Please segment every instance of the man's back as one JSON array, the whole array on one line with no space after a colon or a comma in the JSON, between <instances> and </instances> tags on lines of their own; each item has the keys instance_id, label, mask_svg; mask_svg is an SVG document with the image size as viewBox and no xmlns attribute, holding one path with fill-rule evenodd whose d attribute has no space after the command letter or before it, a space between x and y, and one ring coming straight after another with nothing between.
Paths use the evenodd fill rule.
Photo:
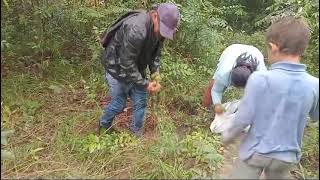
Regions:
<instances>
[{"instance_id":1,"label":"man's back","mask_svg":"<svg viewBox=\"0 0 320 180\"><path fill-rule=\"evenodd\" d=\"M237 57L246 52L254 57L256 57L258 62L257 70L266 70L265 64L264 62L264 58L261 52L255 47L250 45L240 44L232 44L225 49L221 55L219 59L219 63L213 79L218 80L216 79L221 79L222 83L223 81L226 87L230 84L230 75L232 68L236 65L236 61Z\"/></svg>"},{"instance_id":2,"label":"man's back","mask_svg":"<svg viewBox=\"0 0 320 180\"><path fill-rule=\"evenodd\" d=\"M251 126L248 136L242 145L240 150L240 154L244 159L256 152L270 157L288 162L298 162L301 155L301 142L308 115L310 114L312 119L318 120L319 106L318 107L319 97L319 79L308 74L305 70L307 68L302 64L287 63L283 62L273 64L270 71L263 71L254 73L249 79L248 86L251 86L254 80L255 88L260 89L258 97L253 96L255 103Z\"/></svg>"},{"instance_id":3,"label":"man's back","mask_svg":"<svg viewBox=\"0 0 320 180\"><path fill-rule=\"evenodd\" d=\"M248 52L248 54L250 54L254 57L256 57L259 64L258 69L265 69L265 66L263 54L255 47L250 45L242 44L232 44L225 49L221 55L221 56L219 59L219 67L221 64L221 68L226 69L221 71L229 72L234 66L236 62L237 57L243 53Z\"/></svg>"},{"instance_id":4,"label":"man's back","mask_svg":"<svg viewBox=\"0 0 320 180\"><path fill-rule=\"evenodd\" d=\"M255 57L258 63L256 69L258 71L262 70L266 70L266 67L264 62L264 58L261 52L255 47L250 45L242 44L232 44L225 49L221 55L219 59L219 64L218 62L217 68L212 79L214 79L215 83L214 84L210 90L213 104L221 104L222 95L225 90L232 84L231 81L231 76L233 68L236 66L237 62L236 62L238 57L244 53L247 53L247 55L251 55L254 59Z\"/></svg>"},{"instance_id":5,"label":"man's back","mask_svg":"<svg viewBox=\"0 0 320 180\"><path fill-rule=\"evenodd\" d=\"M145 78L145 70L149 64L150 70L155 71L159 69L160 63L157 61L160 61L158 57L160 56L162 44L153 32L153 24L151 20L150 15L147 11L141 11L141 12L129 17L123 22L121 26L117 31L114 36L105 50L104 61L105 68L108 73L113 77L118 80L125 82L133 82L139 85L145 86L147 84L147 80Z\"/></svg>"}]
</instances>

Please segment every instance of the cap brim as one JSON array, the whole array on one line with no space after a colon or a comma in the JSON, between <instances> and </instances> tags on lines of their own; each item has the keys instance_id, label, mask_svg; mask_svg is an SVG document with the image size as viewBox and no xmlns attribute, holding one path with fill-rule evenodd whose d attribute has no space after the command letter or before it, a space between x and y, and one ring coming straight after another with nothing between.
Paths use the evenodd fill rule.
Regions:
<instances>
[{"instance_id":1,"label":"cap brim","mask_svg":"<svg viewBox=\"0 0 320 180\"><path fill-rule=\"evenodd\" d=\"M173 40L174 32L174 30L167 27L164 23L160 21L160 33L162 37L163 35L163 37L168 39Z\"/></svg>"}]
</instances>

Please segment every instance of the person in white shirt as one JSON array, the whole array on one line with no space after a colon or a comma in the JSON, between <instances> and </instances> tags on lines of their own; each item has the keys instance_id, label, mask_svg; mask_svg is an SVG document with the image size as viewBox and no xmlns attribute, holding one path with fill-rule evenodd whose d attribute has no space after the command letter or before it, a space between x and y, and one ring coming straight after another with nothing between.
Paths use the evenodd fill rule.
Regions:
<instances>
[{"instance_id":1,"label":"person in white shirt","mask_svg":"<svg viewBox=\"0 0 320 180\"><path fill-rule=\"evenodd\" d=\"M221 114L223 111L221 104L222 95L228 87L233 86L240 88L244 88L249 77L254 71L267 70L264 61L264 57L262 53L255 47L250 45L240 44L232 44L226 48L220 56L218 65L213 77L209 83L208 87L205 93L202 104L208 108L213 107L216 114Z\"/></svg>"}]
</instances>

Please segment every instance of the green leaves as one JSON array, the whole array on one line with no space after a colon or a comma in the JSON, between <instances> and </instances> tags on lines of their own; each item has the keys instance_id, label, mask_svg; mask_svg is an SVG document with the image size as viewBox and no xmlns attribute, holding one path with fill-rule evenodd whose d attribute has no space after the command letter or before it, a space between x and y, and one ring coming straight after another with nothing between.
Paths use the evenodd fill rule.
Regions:
<instances>
[{"instance_id":1,"label":"green leaves","mask_svg":"<svg viewBox=\"0 0 320 180\"><path fill-rule=\"evenodd\" d=\"M182 142L183 147L182 149L182 153L186 155L188 157L193 157L197 159L202 163L204 163L216 169L220 166L224 159L218 152L218 150L221 146L219 140L215 137L209 134L205 133L201 131L193 131L191 135L187 135L187 136Z\"/></svg>"},{"instance_id":2,"label":"green leaves","mask_svg":"<svg viewBox=\"0 0 320 180\"><path fill-rule=\"evenodd\" d=\"M87 97L89 101L95 101L96 98L98 94L102 92L106 92L106 87L105 83L106 83L102 75L97 73L92 72L88 80L84 80L83 76L82 78L81 76L81 81L83 85L83 89L85 90L86 94Z\"/></svg>"},{"instance_id":3,"label":"green leaves","mask_svg":"<svg viewBox=\"0 0 320 180\"><path fill-rule=\"evenodd\" d=\"M138 140L134 137L130 135L127 133L121 133L119 134L105 134L99 137L94 134L90 134L83 139L76 141L75 144L77 148L76 149L82 153L87 155L93 153L97 151L101 151L102 150L107 153L112 153L118 151L118 150L123 148L136 146L138 144Z\"/></svg>"},{"instance_id":4,"label":"green leaves","mask_svg":"<svg viewBox=\"0 0 320 180\"><path fill-rule=\"evenodd\" d=\"M9 9L9 5L7 0L3 0L3 2L7 9Z\"/></svg>"},{"instance_id":5,"label":"green leaves","mask_svg":"<svg viewBox=\"0 0 320 180\"><path fill-rule=\"evenodd\" d=\"M196 177L201 179L210 177L212 178L215 173L214 172L221 166L224 159L222 155L220 155L218 151L221 147L219 139L206 131L201 130L203 129L199 129L194 131L183 139L176 145L178 156L177 158L182 160L182 162L187 159L194 161L194 164L188 167L196 174ZM165 146L167 145L162 145Z\"/></svg>"},{"instance_id":6,"label":"green leaves","mask_svg":"<svg viewBox=\"0 0 320 180\"><path fill-rule=\"evenodd\" d=\"M34 116L36 113L40 108L42 106L38 101L26 100L22 106L23 112L30 116Z\"/></svg>"},{"instance_id":7,"label":"green leaves","mask_svg":"<svg viewBox=\"0 0 320 180\"><path fill-rule=\"evenodd\" d=\"M313 75L318 76L319 72L319 68L318 67L319 63L318 58L319 60L319 0L298 0L282 1L278 0L271 4L265 11L266 15L262 17L258 17L255 21L255 26L259 28L264 29L268 26L273 22L282 17L290 15L298 17L303 17L307 22L310 27L311 33L311 37L309 46L304 54L303 60L308 63L306 63L311 70L307 70Z\"/></svg>"},{"instance_id":8,"label":"green leaves","mask_svg":"<svg viewBox=\"0 0 320 180\"><path fill-rule=\"evenodd\" d=\"M206 154L205 157L209 163L215 165L213 164L219 163L224 160L224 157L222 155L215 153L208 153L210 154Z\"/></svg>"},{"instance_id":9,"label":"green leaves","mask_svg":"<svg viewBox=\"0 0 320 180\"><path fill-rule=\"evenodd\" d=\"M59 85L55 85L53 84L48 87L48 88L52 90L54 94L58 94L61 93L63 86Z\"/></svg>"},{"instance_id":10,"label":"green leaves","mask_svg":"<svg viewBox=\"0 0 320 180\"><path fill-rule=\"evenodd\" d=\"M192 54L193 57L200 57L204 61L213 59L211 51L217 46L221 45L220 41L223 37L219 34L217 30L231 30L231 28L224 17L223 18L223 13L229 10L229 9L213 5L215 3L211 1L201 0L188 0L182 4L183 8L181 10L182 15L181 24L177 37L178 40L175 46L184 52L181 53Z\"/></svg>"}]
</instances>

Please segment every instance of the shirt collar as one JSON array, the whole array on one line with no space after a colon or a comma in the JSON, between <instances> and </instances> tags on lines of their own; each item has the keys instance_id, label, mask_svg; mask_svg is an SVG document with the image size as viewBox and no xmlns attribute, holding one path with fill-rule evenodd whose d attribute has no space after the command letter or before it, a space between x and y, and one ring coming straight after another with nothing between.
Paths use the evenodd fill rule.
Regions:
<instances>
[{"instance_id":1,"label":"shirt collar","mask_svg":"<svg viewBox=\"0 0 320 180\"><path fill-rule=\"evenodd\" d=\"M306 65L304 64L293 63L287 62L279 62L272 64L270 69L272 70L275 69L280 69L288 71L303 72L307 71L306 70Z\"/></svg>"}]
</instances>

